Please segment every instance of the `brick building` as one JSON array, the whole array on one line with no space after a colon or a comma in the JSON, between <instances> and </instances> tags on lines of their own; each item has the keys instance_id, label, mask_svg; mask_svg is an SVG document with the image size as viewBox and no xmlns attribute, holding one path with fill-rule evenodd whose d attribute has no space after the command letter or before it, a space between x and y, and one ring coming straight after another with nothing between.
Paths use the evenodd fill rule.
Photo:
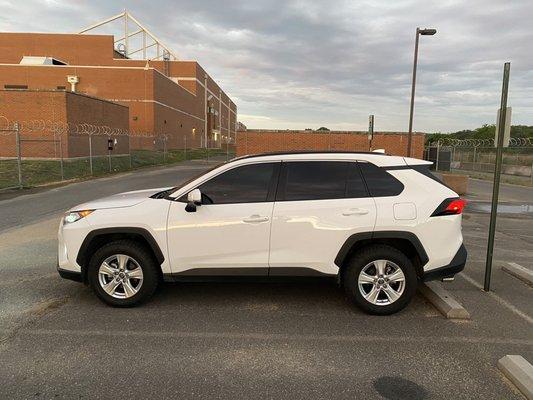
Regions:
<instances>
[{"instance_id":1,"label":"brick building","mask_svg":"<svg viewBox=\"0 0 533 400\"><path fill-rule=\"evenodd\" d=\"M196 61L131 59L116 50L114 37L110 35L21 33L0 33L0 91L32 91L31 98L46 99L52 96L50 91L68 92L73 91L88 98L106 100L129 108L128 124L131 133L168 134L167 148L197 147L220 147L229 136L230 143L235 140L236 106L227 95ZM6 100L4 94L0 99L0 115L12 120L19 118L16 104ZM29 107L24 111L23 120L42 119L42 110ZM131 144L133 148L150 145L141 140L132 140ZM94 124L106 125L105 121L92 120ZM55 111L51 110L47 119L51 119ZM72 97L63 95L66 100Z\"/></svg>"},{"instance_id":2,"label":"brick building","mask_svg":"<svg viewBox=\"0 0 533 400\"><path fill-rule=\"evenodd\" d=\"M395 155L406 156L407 152L408 134L403 132L375 132L373 137L372 144L369 143L367 132L345 131L313 131L249 129L237 132L237 146L236 150L237 156L269 152L303 150L317 151L326 150L355 151L365 151L377 149L384 149L386 153ZM423 158L425 135L421 133L413 133L412 156L418 158Z\"/></svg>"}]
</instances>

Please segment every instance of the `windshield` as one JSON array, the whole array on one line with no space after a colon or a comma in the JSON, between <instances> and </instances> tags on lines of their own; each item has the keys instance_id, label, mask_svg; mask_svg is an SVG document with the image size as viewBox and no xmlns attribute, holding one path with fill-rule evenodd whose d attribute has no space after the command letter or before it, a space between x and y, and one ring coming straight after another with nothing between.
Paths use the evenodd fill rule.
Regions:
<instances>
[{"instance_id":1,"label":"windshield","mask_svg":"<svg viewBox=\"0 0 533 400\"><path fill-rule=\"evenodd\" d=\"M157 193L151 196L153 198L169 198L170 195L181 188L185 186L193 181L210 172L225 164L227 162L224 162L217 164L212 167L202 171L201 172L194 175L190 178L181 183L180 185Z\"/></svg>"}]
</instances>

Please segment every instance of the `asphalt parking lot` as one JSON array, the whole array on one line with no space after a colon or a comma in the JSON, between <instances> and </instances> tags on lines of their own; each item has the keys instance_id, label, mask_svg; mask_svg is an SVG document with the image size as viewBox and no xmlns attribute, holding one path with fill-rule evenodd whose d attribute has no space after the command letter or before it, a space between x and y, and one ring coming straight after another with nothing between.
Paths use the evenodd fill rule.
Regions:
<instances>
[{"instance_id":1,"label":"asphalt parking lot","mask_svg":"<svg viewBox=\"0 0 533 400\"><path fill-rule=\"evenodd\" d=\"M492 294L481 292L489 214L471 205L464 215L464 237L470 256L466 271L444 287L471 312L472 320L459 322L445 319L420 295L401 313L387 317L369 317L347 303L334 282L322 280L290 280L274 283L249 282L164 284L150 303L134 309L114 309L101 304L86 286L58 278L56 271L56 231L61 212L77 203L121 191L174 185L208 167L199 162L74 184L0 201L0 398L199 398L259 398L470 399L474 398L521 399L520 393L496 368L497 360L507 354L520 354L533 363L533 288L500 270L504 262L512 261L533 270L533 215L526 212L502 214L498 220ZM533 204L533 189L502 185L501 201L509 205ZM470 204L484 205L490 197L490 183L471 180Z\"/></svg>"}]
</instances>

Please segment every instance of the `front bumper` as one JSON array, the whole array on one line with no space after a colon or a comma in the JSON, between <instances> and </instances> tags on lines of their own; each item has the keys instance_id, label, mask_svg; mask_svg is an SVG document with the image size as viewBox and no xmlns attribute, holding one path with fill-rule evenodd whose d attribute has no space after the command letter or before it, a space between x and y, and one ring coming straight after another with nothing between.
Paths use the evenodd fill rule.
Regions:
<instances>
[{"instance_id":1,"label":"front bumper","mask_svg":"<svg viewBox=\"0 0 533 400\"><path fill-rule=\"evenodd\" d=\"M82 274L83 273L69 270L61 269L59 266L58 264L57 269L57 270L59 274L62 278L71 280L79 282L83 282Z\"/></svg>"},{"instance_id":2,"label":"front bumper","mask_svg":"<svg viewBox=\"0 0 533 400\"><path fill-rule=\"evenodd\" d=\"M424 273L422 276L422 281L427 282L427 281L440 280L444 278L451 277L460 272L464 269L466 263L467 257L467 251L463 243L461 245L451 262L447 265L442 267L433 269Z\"/></svg>"}]
</instances>

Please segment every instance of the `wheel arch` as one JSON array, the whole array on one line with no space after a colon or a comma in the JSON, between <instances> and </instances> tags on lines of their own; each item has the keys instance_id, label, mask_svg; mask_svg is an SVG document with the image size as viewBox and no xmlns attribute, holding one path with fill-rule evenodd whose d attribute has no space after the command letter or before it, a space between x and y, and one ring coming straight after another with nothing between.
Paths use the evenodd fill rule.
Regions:
<instances>
[{"instance_id":1,"label":"wheel arch","mask_svg":"<svg viewBox=\"0 0 533 400\"><path fill-rule=\"evenodd\" d=\"M118 240L128 239L143 243L152 254L160 267L165 259L163 253L154 237L147 229L136 227L118 227L114 228L106 228L96 229L88 233L79 249L76 261L81 268L83 282L87 282L87 268L92 254L103 244Z\"/></svg>"},{"instance_id":2,"label":"wheel arch","mask_svg":"<svg viewBox=\"0 0 533 400\"><path fill-rule=\"evenodd\" d=\"M423 272L423 266L430 260L423 246L418 237L414 233L405 231L376 231L374 232L362 232L351 235L345 242L339 251L335 259L335 263L339 268L341 272L344 267L348 259L359 250L366 247L377 244L384 244L395 248L404 253L411 261L415 267L418 276L422 278Z\"/></svg>"}]
</instances>

